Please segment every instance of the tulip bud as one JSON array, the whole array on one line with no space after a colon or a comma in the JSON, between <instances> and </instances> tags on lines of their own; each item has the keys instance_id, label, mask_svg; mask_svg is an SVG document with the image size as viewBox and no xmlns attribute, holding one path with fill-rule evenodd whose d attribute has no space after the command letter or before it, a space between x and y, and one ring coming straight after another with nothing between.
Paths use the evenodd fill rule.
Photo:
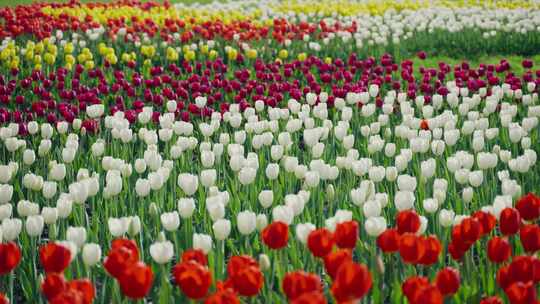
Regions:
<instances>
[{"instance_id":1,"label":"tulip bud","mask_svg":"<svg viewBox=\"0 0 540 304\"><path fill-rule=\"evenodd\" d=\"M265 254L260 254L258 260L259 265L262 271L264 271L270 269L271 265L270 258Z\"/></svg>"},{"instance_id":2,"label":"tulip bud","mask_svg":"<svg viewBox=\"0 0 540 304\"><path fill-rule=\"evenodd\" d=\"M271 207L273 202L273 194L272 190L263 190L259 193L258 198L258 199L262 207L266 209L267 208Z\"/></svg>"},{"instance_id":3,"label":"tulip bud","mask_svg":"<svg viewBox=\"0 0 540 304\"><path fill-rule=\"evenodd\" d=\"M229 220L225 219L219 219L212 225L215 238L220 241L227 239L230 234L231 230L231 223Z\"/></svg>"},{"instance_id":4,"label":"tulip bud","mask_svg":"<svg viewBox=\"0 0 540 304\"><path fill-rule=\"evenodd\" d=\"M87 237L86 233L86 229L83 227L68 227L66 234L66 238L67 240L72 242L80 248L83 246L86 241L86 237Z\"/></svg>"},{"instance_id":5,"label":"tulip bud","mask_svg":"<svg viewBox=\"0 0 540 304\"><path fill-rule=\"evenodd\" d=\"M139 216L131 216L133 217L129 217L128 231L127 231L130 236L133 237L134 237L140 233L141 227L141 222Z\"/></svg>"}]
</instances>

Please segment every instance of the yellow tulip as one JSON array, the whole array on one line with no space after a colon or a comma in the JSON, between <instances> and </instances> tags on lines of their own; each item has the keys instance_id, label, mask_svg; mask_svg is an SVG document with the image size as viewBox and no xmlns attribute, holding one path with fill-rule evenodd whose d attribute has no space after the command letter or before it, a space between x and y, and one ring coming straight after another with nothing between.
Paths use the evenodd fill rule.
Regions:
<instances>
[{"instance_id":1,"label":"yellow tulip","mask_svg":"<svg viewBox=\"0 0 540 304\"><path fill-rule=\"evenodd\" d=\"M284 49L283 49L281 50L280 50L278 54L279 58L283 60L287 58L288 56L288 51Z\"/></svg>"}]
</instances>

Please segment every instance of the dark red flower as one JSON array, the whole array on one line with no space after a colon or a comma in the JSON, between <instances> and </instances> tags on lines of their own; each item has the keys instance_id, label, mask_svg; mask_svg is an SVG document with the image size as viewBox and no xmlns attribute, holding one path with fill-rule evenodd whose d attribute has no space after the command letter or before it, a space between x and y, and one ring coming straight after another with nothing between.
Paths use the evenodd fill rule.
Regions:
<instances>
[{"instance_id":1,"label":"dark red flower","mask_svg":"<svg viewBox=\"0 0 540 304\"><path fill-rule=\"evenodd\" d=\"M480 223L477 219L472 217L468 217L468 218L463 219L459 226L461 231L461 236L465 242L472 243L476 242L479 239L482 234L482 227Z\"/></svg>"},{"instance_id":2,"label":"dark red flower","mask_svg":"<svg viewBox=\"0 0 540 304\"><path fill-rule=\"evenodd\" d=\"M411 210L407 210L403 211L400 211L396 217L396 221L397 229L400 234L409 233L416 233L420 227L420 218L417 213Z\"/></svg>"},{"instance_id":3,"label":"dark red flower","mask_svg":"<svg viewBox=\"0 0 540 304\"><path fill-rule=\"evenodd\" d=\"M310 233L307 239L307 245L312 254L316 257L323 257L331 251L333 247L334 243L333 235L329 230L324 228L320 228L315 230Z\"/></svg>"},{"instance_id":4,"label":"dark red flower","mask_svg":"<svg viewBox=\"0 0 540 304\"><path fill-rule=\"evenodd\" d=\"M359 227L357 222L353 220L349 221L336 224L336 228L334 233L334 237L336 245L340 248L344 248L353 249L356 245L357 240L358 236Z\"/></svg>"},{"instance_id":5,"label":"dark red flower","mask_svg":"<svg viewBox=\"0 0 540 304\"><path fill-rule=\"evenodd\" d=\"M528 194L522 197L518 200L516 204L516 208L521 216L524 220L531 221L536 219L540 217L540 198L532 193L528 193Z\"/></svg>"},{"instance_id":6,"label":"dark red flower","mask_svg":"<svg viewBox=\"0 0 540 304\"><path fill-rule=\"evenodd\" d=\"M187 260L189 261L182 262L174 266L172 272L174 278L177 285L188 298L193 299L200 299L206 296L212 283L212 275L206 266L199 263L194 260Z\"/></svg>"},{"instance_id":7,"label":"dark red flower","mask_svg":"<svg viewBox=\"0 0 540 304\"><path fill-rule=\"evenodd\" d=\"M505 238L499 237L494 237L488 241L487 247L487 251L489 260L495 263L501 263L507 260L511 255L511 247L509 243Z\"/></svg>"},{"instance_id":8,"label":"dark red flower","mask_svg":"<svg viewBox=\"0 0 540 304\"><path fill-rule=\"evenodd\" d=\"M331 291L336 300L340 302L347 301L351 301L359 299L366 295L372 285L371 275L365 265L352 262L348 262L340 267L331 288Z\"/></svg>"},{"instance_id":9,"label":"dark red flower","mask_svg":"<svg viewBox=\"0 0 540 304\"><path fill-rule=\"evenodd\" d=\"M263 229L262 234L262 240L269 248L274 249L279 249L284 247L288 244L289 230L288 226L285 222L277 221L270 224Z\"/></svg>"},{"instance_id":10,"label":"dark red flower","mask_svg":"<svg viewBox=\"0 0 540 304\"><path fill-rule=\"evenodd\" d=\"M71 254L70 250L66 247L62 245L57 244L53 242L49 242L41 247L39 251L40 259L42 265L46 273L53 272L60 273L64 271L68 266L71 260Z\"/></svg>"},{"instance_id":11,"label":"dark red flower","mask_svg":"<svg viewBox=\"0 0 540 304\"><path fill-rule=\"evenodd\" d=\"M437 287L443 296L453 295L457 292L460 286L460 276L459 272L455 269L450 267L447 267L442 269L437 273L435 281Z\"/></svg>"},{"instance_id":12,"label":"dark red flower","mask_svg":"<svg viewBox=\"0 0 540 304\"><path fill-rule=\"evenodd\" d=\"M47 300L50 301L65 290L67 287L67 283L64 278L63 274L57 273L48 273L45 277L41 285L42 292Z\"/></svg>"},{"instance_id":13,"label":"dark red flower","mask_svg":"<svg viewBox=\"0 0 540 304\"><path fill-rule=\"evenodd\" d=\"M496 224L496 220L495 216L489 213L481 211L478 211L473 214L473 217L477 219L480 223L482 227L482 235L485 235L490 233L494 228Z\"/></svg>"},{"instance_id":14,"label":"dark red flower","mask_svg":"<svg viewBox=\"0 0 540 304\"><path fill-rule=\"evenodd\" d=\"M425 246L425 252L424 254L419 261L420 264L426 265L430 265L436 263L440 254L442 250L442 246L440 242L436 236L432 235L427 237L423 238L424 248Z\"/></svg>"},{"instance_id":15,"label":"dark red flower","mask_svg":"<svg viewBox=\"0 0 540 304\"><path fill-rule=\"evenodd\" d=\"M537 293L536 288L532 281L524 283L525 282L516 282L512 284L505 289L505 292L511 304L526 304L537 303Z\"/></svg>"},{"instance_id":16,"label":"dark red flower","mask_svg":"<svg viewBox=\"0 0 540 304\"><path fill-rule=\"evenodd\" d=\"M399 241L400 235L397 230L398 229L390 228L392 229L387 229L377 237L377 244L378 246L383 252L388 253L397 252L399 249Z\"/></svg>"},{"instance_id":17,"label":"dark red flower","mask_svg":"<svg viewBox=\"0 0 540 304\"><path fill-rule=\"evenodd\" d=\"M526 252L531 252L533 253L540 250L540 227L535 224L528 224L530 225L525 225L520 228L520 240L522 245Z\"/></svg>"},{"instance_id":18,"label":"dark red flower","mask_svg":"<svg viewBox=\"0 0 540 304\"><path fill-rule=\"evenodd\" d=\"M3 275L9 273L19 265L21 258L21 251L17 244L13 242L9 242L5 243L0 243L0 274Z\"/></svg>"},{"instance_id":19,"label":"dark red flower","mask_svg":"<svg viewBox=\"0 0 540 304\"><path fill-rule=\"evenodd\" d=\"M121 288L122 293L127 297L133 299L140 299L145 297L151 289L154 276L151 268L142 262L137 262L133 264L130 264L123 272L119 279L119 283Z\"/></svg>"},{"instance_id":20,"label":"dark red flower","mask_svg":"<svg viewBox=\"0 0 540 304\"><path fill-rule=\"evenodd\" d=\"M529 256L515 256L508 267L508 275L511 282L526 282L534 280L534 268L533 262L534 258Z\"/></svg>"},{"instance_id":21,"label":"dark red flower","mask_svg":"<svg viewBox=\"0 0 540 304\"><path fill-rule=\"evenodd\" d=\"M511 208L505 208L500 215L499 224L500 230L503 235L512 235L518 232L520 227L521 222L521 218L519 213L517 209Z\"/></svg>"}]
</instances>

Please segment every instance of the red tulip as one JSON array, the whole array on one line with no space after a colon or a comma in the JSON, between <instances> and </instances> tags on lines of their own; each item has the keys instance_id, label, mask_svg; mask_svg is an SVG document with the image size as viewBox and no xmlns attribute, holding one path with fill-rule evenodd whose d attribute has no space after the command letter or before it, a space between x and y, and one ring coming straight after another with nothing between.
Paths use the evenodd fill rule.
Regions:
<instances>
[{"instance_id":1,"label":"red tulip","mask_svg":"<svg viewBox=\"0 0 540 304\"><path fill-rule=\"evenodd\" d=\"M518 200L516 204L516 208L521 216L524 220L531 221L536 219L540 217L540 198L532 193L528 193L528 194L522 197Z\"/></svg>"},{"instance_id":2,"label":"red tulip","mask_svg":"<svg viewBox=\"0 0 540 304\"><path fill-rule=\"evenodd\" d=\"M78 291L82 294L84 301L85 304L90 304L93 302L95 295L95 289L93 285L90 280L86 279L75 279L77 280L73 280L68 283L68 287L69 289L73 289Z\"/></svg>"},{"instance_id":3,"label":"red tulip","mask_svg":"<svg viewBox=\"0 0 540 304\"><path fill-rule=\"evenodd\" d=\"M328 254L324 257L324 264L326 271L331 278L334 280L340 267L340 266L348 262L352 262L352 254L350 250L346 249L342 249L335 251Z\"/></svg>"},{"instance_id":4,"label":"red tulip","mask_svg":"<svg viewBox=\"0 0 540 304\"><path fill-rule=\"evenodd\" d=\"M182 255L181 261L183 262L194 261L204 266L208 266L206 265L208 264L206 255L202 250L198 249L189 249L185 251L184 251Z\"/></svg>"},{"instance_id":5,"label":"red tulip","mask_svg":"<svg viewBox=\"0 0 540 304\"><path fill-rule=\"evenodd\" d=\"M540 250L540 227L535 224L528 224L530 225L525 225L520 228L520 240L522 245L526 252L531 252L533 253Z\"/></svg>"},{"instance_id":6,"label":"red tulip","mask_svg":"<svg viewBox=\"0 0 540 304\"><path fill-rule=\"evenodd\" d=\"M132 256L137 260L139 260L139 250L137 245L135 241L133 240L128 239L124 238L116 238L118 239L114 239L111 243L111 251L116 250L121 248L125 248L130 251Z\"/></svg>"},{"instance_id":7,"label":"red tulip","mask_svg":"<svg viewBox=\"0 0 540 304\"><path fill-rule=\"evenodd\" d=\"M6 296L6 295L1 292L0 293L0 304L9 304L10 302L9 300Z\"/></svg>"},{"instance_id":8,"label":"red tulip","mask_svg":"<svg viewBox=\"0 0 540 304\"><path fill-rule=\"evenodd\" d=\"M75 289L68 288L62 292L55 297L50 301L49 300L49 304L86 304L85 302L84 295L79 291Z\"/></svg>"},{"instance_id":9,"label":"red tulip","mask_svg":"<svg viewBox=\"0 0 540 304\"><path fill-rule=\"evenodd\" d=\"M459 226L461 231L461 235L464 241L469 243L473 243L477 241L480 237L482 234L482 226L480 223L477 219L472 217L468 217L468 218L463 219Z\"/></svg>"},{"instance_id":10,"label":"red tulip","mask_svg":"<svg viewBox=\"0 0 540 304\"><path fill-rule=\"evenodd\" d=\"M415 233L419 230L420 226L420 218L417 213L411 210L406 210L404 211L400 211L396 217L396 221L397 229L400 234L408 233Z\"/></svg>"},{"instance_id":11,"label":"red tulip","mask_svg":"<svg viewBox=\"0 0 540 304\"><path fill-rule=\"evenodd\" d=\"M41 289L46 299L50 301L65 290L68 285L64 278L63 274L57 273L48 273L45 277L41 285Z\"/></svg>"},{"instance_id":12,"label":"red tulip","mask_svg":"<svg viewBox=\"0 0 540 304\"><path fill-rule=\"evenodd\" d=\"M500 230L503 235L512 235L518 232L520 227L521 222L521 218L519 213L516 209L512 208L506 208L501 212L499 222L500 220L499 226L500 224Z\"/></svg>"},{"instance_id":13,"label":"red tulip","mask_svg":"<svg viewBox=\"0 0 540 304\"><path fill-rule=\"evenodd\" d=\"M426 277L418 276L411 276L404 281L401 286L403 294L406 296L410 303L411 303L416 296L416 293L422 288L429 285L429 281Z\"/></svg>"},{"instance_id":14,"label":"red tulip","mask_svg":"<svg viewBox=\"0 0 540 304\"><path fill-rule=\"evenodd\" d=\"M307 273L303 271L294 271L286 274L282 281L282 288L289 301L293 300L305 293L316 291L323 292L321 280L316 274Z\"/></svg>"},{"instance_id":15,"label":"red tulip","mask_svg":"<svg viewBox=\"0 0 540 304\"><path fill-rule=\"evenodd\" d=\"M132 250L127 247L119 247L115 249L113 248L105 259L103 264L108 273L115 278L118 279L122 276L123 272L130 266L138 262L138 253L134 254L133 250Z\"/></svg>"},{"instance_id":16,"label":"red tulip","mask_svg":"<svg viewBox=\"0 0 540 304\"><path fill-rule=\"evenodd\" d=\"M496 279L497 283L503 290L512 283L512 280L509 275L509 267L507 266L501 266L497 272L497 274Z\"/></svg>"},{"instance_id":17,"label":"red tulip","mask_svg":"<svg viewBox=\"0 0 540 304\"><path fill-rule=\"evenodd\" d=\"M327 303L326 299L324 295L321 291L311 291L313 292L304 293L295 299L290 302L292 304L325 304Z\"/></svg>"},{"instance_id":18,"label":"red tulip","mask_svg":"<svg viewBox=\"0 0 540 304\"><path fill-rule=\"evenodd\" d=\"M377 244L378 246L383 252L388 253L397 252L399 249L399 240L400 236L397 230L398 229L387 229L377 237Z\"/></svg>"},{"instance_id":19,"label":"red tulip","mask_svg":"<svg viewBox=\"0 0 540 304\"><path fill-rule=\"evenodd\" d=\"M478 211L473 214L473 218L477 219L480 223L482 228L482 235L485 235L490 233L494 228L496 224L496 217L491 214L486 212L480 211Z\"/></svg>"},{"instance_id":20,"label":"red tulip","mask_svg":"<svg viewBox=\"0 0 540 304\"><path fill-rule=\"evenodd\" d=\"M240 295L249 297L254 296L258 294L262 288L264 283L264 277L259 267L255 266L245 266L238 270L235 275L230 277L234 290Z\"/></svg>"},{"instance_id":21,"label":"red tulip","mask_svg":"<svg viewBox=\"0 0 540 304\"><path fill-rule=\"evenodd\" d=\"M309 234L307 241L307 245L312 254L316 257L323 257L331 251L333 247L334 243L333 235L328 229L324 228L320 228L313 231Z\"/></svg>"},{"instance_id":22,"label":"red tulip","mask_svg":"<svg viewBox=\"0 0 540 304\"><path fill-rule=\"evenodd\" d=\"M455 269L450 267L447 267L442 269L437 273L435 281L436 281L436 285L439 290L443 296L453 295L457 292L460 286L460 276L459 272Z\"/></svg>"},{"instance_id":23,"label":"red tulip","mask_svg":"<svg viewBox=\"0 0 540 304\"><path fill-rule=\"evenodd\" d=\"M367 294L372 285L371 275L365 265L352 262L348 262L340 267L331 288L331 291L336 300L340 302L347 301L353 301L361 298Z\"/></svg>"},{"instance_id":24,"label":"red tulip","mask_svg":"<svg viewBox=\"0 0 540 304\"><path fill-rule=\"evenodd\" d=\"M141 299L145 297L151 289L154 276L151 268L142 262L137 262L130 265L123 271L123 273L119 279L119 281L122 293L127 297L133 299Z\"/></svg>"},{"instance_id":25,"label":"red tulip","mask_svg":"<svg viewBox=\"0 0 540 304\"><path fill-rule=\"evenodd\" d=\"M505 292L511 304L525 304L536 303L537 297L537 293L536 288L532 281L526 283L520 282L516 282L512 284L505 289Z\"/></svg>"},{"instance_id":26,"label":"red tulip","mask_svg":"<svg viewBox=\"0 0 540 304\"><path fill-rule=\"evenodd\" d=\"M351 249L355 248L358 237L358 233L359 229L357 221L351 220L353 221L349 221L337 224L334 234L335 244L340 248L346 248Z\"/></svg>"},{"instance_id":27,"label":"red tulip","mask_svg":"<svg viewBox=\"0 0 540 304\"><path fill-rule=\"evenodd\" d=\"M12 242L8 242L0 244L0 275L3 275L9 273L19 265L21 258L21 253L20 249L16 243Z\"/></svg>"},{"instance_id":28,"label":"red tulip","mask_svg":"<svg viewBox=\"0 0 540 304\"><path fill-rule=\"evenodd\" d=\"M262 234L262 239L265 244L272 249L279 249L284 247L287 245L289 236L288 225L283 222L277 221L270 224L263 229Z\"/></svg>"},{"instance_id":29,"label":"red tulip","mask_svg":"<svg viewBox=\"0 0 540 304\"><path fill-rule=\"evenodd\" d=\"M443 297L440 291L436 286L432 285L422 286L422 288L416 292L413 302L413 303L430 304L442 304L443 302Z\"/></svg>"},{"instance_id":30,"label":"red tulip","mask_svg":"<svg viewBox=\"0 0 540 304\"><path fill-rule=\"evenodd\" d=\"M57 244L53 242L50 242L40 247L42 248L39 249L40 260L45 272L48 273L52 272L59 273L63 272L68 266L71 260L71 253L69 249L62 245Z\"/></svg>"},{"instance_id":31,"label":"red tulip","mask_svg":"<svg viewBox=\"0 0 540 304\"><path fill-rule=\"evenodd\" d=\"M233 256L231 257L227 266L227 272L229 276L229 277L233 277L237 275L242 268L248 267L252 266L259 267L259 265L257 261L251 257L246 255L241 255L239 256Z\"/></svg>"},{"instance_id":32,"label":"red tulip","mask_svg":"<svg viewBox=\"0 0 540 304\"><path fill-rule=\"evenodd\" d=\"M498 237L494 237L488 241L487 247L487 251L489 260L495 263L501 263L505 261L510 257L512 253L511 251L511 247L509 243L505 238Z\"/></svg>"},{"instance_id":33,"label":"red tulip","mask_svg":"<svg viewBox=\"0 0 540 304\"><path fill-rule=\"evenodd\" d=\"M436 236L431 235L427 237L423 238L424 248L425 246L425 251L424 255L420 258L419 263L425 265L430 265L436 263L442 250L442 246L440 242Z\"/></svg>"},{"instance_id":34,"label":"red tulip","mask_svg":"<svg viewBox=\"0 0 540 304\"><path fill-rule=\"evenodd\" d=\"M534 280L534 268L533 262L535 258L528 256L518 256L513 258L512 262L508 265L508 275L511 282L526 282Z\"/></svg>"},{"instance_id":35,"label":"red tulip","mask_svg":"<svg viewBox=\"0 0 540 304\"><path fill-rule=\"evenodd\" d=\"M178 286L187 297L191 299L200 299L206 296L212 283L212 275L206 266L200 264L193 260L182 262L173 267L172 273L176 283Z\"/></svg>"},{"instance_id":36,"label":"red tulip","mask_svg":"<svg viewBox=\"0 0 540 304\"><path fill-rule=\"evenodd\" d=\"M480 304L501 304L505 303L498 297L496 296L493 296L485 298L480 301Z\"/></svg>"},{"instance_id":37,"label":"red tulip","mask_svg":"<svg viewBox=\"0 0 540 304\"><path fill-rule=\"evenodd\" d=\"M421 51L417 53L417 57L422 60L425 60L427 56L425 52L423 51Z\"/></svg>"},{"instance_id":38,"label":"red tulip","mask_svg":"<svg viewBox=\"0 0 540 304\"><path fill-rule=\"evenodd\" d=\"M240 304L240 302L237 296L233 291L227 289L225 290L220 290L205 299L204 304Z\"/></svg>"},{"instance_id":39,"label":"red tulip","mask_svg":"<svg viewBox=\"0 0 540 304\"><path fill-rule=\"evenodd\" d=\"M399 251L400 255L405 263L417 263L422 257L425 253L425 245L421 238L411 233L406 233L401 236L399 244Z\"/></svg>"}]
</instances>

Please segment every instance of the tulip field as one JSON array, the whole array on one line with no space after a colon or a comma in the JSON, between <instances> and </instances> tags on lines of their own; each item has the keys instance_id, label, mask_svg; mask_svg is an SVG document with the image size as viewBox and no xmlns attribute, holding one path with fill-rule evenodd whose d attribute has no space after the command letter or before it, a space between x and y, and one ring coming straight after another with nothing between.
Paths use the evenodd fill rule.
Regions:
<instances>
[{"instance_id":1,"label":"tulip field","mask_svg":"<svg viewBox=\"0 0 540 304\"><path fill-rule=\"evenodd\" d=\"M480 0L280 0L213 1L180 3L129 0L94 2L65 1L37 3L0 0L0 303L154 303L203 303L207 304L264 303L322 304L393 303L434 304L450 303L513 304L540 304L540 167L537 163L540 150L540 1Z\"/></svg>"}]
</instances>

